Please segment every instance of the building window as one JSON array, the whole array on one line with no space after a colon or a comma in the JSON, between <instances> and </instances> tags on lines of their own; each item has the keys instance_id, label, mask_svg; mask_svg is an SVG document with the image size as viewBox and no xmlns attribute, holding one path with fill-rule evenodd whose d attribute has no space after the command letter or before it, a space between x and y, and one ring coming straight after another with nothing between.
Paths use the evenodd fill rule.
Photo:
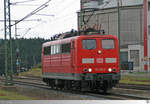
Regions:
<instances>
[{"instance_id":1,"label":"building window","mask_svg":"<svg viewBox=\"0 0 150 104\"><path fill-rule=\"evenodd\" d=\"M148 11L150 11L150 1L148 1Z\"/></svg>"}]
</instances>

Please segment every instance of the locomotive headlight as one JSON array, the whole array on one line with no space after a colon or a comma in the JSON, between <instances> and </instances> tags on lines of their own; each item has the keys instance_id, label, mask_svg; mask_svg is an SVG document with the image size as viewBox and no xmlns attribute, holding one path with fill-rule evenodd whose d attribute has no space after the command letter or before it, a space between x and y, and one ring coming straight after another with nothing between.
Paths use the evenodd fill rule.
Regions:
<instances>
[{"instance_id":1,"label":"locomotive headlight","mask_svg":"<svg viewBox=\"0 0 150 104\"><path fill-rule=\"evenodd\" d=\"M88 71L91 72L92 72L92 68L89 68Z\"/></svg>"},{"instance_id":2,"label":"locomotive headlight","mask_svg":"<svg viewBox=\"0 0 150 104\"><path fill-rule=\"evenodd\" d=\"M102 53L101 50L98 50L98 54L101 54Z\"/></svg>"},{"instance_id":3,"label":"locomotive headlight","mask_svg":"<svg viewBox=\"0 0 150 104\"><path fill-rule=\"evenodd\" d=\"M112 72L112 69L110 68L107 70L110 72Z\"/></svg>"}]
</instances>

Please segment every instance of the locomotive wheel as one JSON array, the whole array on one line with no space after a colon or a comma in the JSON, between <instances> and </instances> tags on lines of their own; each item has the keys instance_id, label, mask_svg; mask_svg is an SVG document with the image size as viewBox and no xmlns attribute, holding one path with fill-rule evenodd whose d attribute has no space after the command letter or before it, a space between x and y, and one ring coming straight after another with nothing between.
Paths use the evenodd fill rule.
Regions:
<instances>
[{"instance_id":1,"label":"locomotive wheel","mask_svg":"<svg viewBox=\"0 0 150 104\"><path fill-rule=\"evenodd\" d=\"M53 90L54 88L54 80L50 80L50 84L52 85L50 85Z\"/></svg>"},{"instance_id":2,"label":"locomotive wheel","mask_svg":"<svg viewBox=\"0 0 150 104\"><path fill-rule=\"evenodd\" d=\"M65 80L64 85L64 89L67 90L71 90L72 86L72 82L69 80Z\"/></svg>"},{"instance_id":3,"label":"locomotive wheel","mask_svg":"<svg viewBox=\"0 0 150 104\"><path fill-rule=\"evenodd\" d=\"M60 85L59 83L58 86L61 91L62 90L64 89L65 83L64 85L64 80L59 80Z\"/></svg>"},{"instance_id":4,"label":"locomotive wheel","mask_svg":"<svg viewBox=\"0 0 150 104\"><path fill-rule=\"evenodd\" d=\"M47 85L51 87L50 80L49 82L48 80Z\"/></svg>"},{"instance_id":5,"label":"locomotive wheel","mask_svg":"<svg viewBox=\"0 0 150 104\"><path fill-rule=\"evenodd\" d=\"M104 94L107 94L108 88L104 88L103 91Z\"/></svg>"},{"instance_id":6,"label":"locomotive wheel","mask_svg":"<svg viewBox=\"0 0 150 104\"><path fill-rule=\"evenodd\" d=\"M109 82L105 81L104 80L102 89L104 94L107 94L108 88L108 83Z\"/></svg>"}]
</instances>

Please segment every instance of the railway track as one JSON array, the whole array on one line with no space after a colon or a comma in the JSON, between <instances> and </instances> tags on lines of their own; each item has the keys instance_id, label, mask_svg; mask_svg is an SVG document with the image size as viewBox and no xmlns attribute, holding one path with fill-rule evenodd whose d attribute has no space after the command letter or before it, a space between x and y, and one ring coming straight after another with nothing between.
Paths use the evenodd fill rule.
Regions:
<instances>
[{"instance_id":1,"label":"railway track","mask_svg":"<svg viewBox=\"0 0 150 104\"><path fill-rule=\"evenodd\" d=\"M150 85L142 85L130 84L126 84L120 83L115 87L118 88L131 89L139 90L143 90L146 91L146 90L150 91ZM18 78L21 79L34 80L42 81L42 78L40 77L16 77L17 80Z\"/></svg>"},{"instance_id":2,"label":"railway track","mask_svg":"<svg viewBox=\"0 0 150 104\"><path fill-rule=\"evenodd\" d=\"M52 89L49 87L44 83L43 84L41 80L41 83L37 82L36 83L36 78L28 78L30 77L26 78L25 77L23 78L24 77L18 79L16 78L15 77L14 84L26 86L30 86L38 88L45 90L54 90L58 91L58 90L65 93L70 93L74 94L83 95L91 97L100 98L112 100L145 100L150 99L150 97L137 96L136 94L126 94L113 92L106 94L94 92L83 92L71 90L72 91L62 90L56 89ZM26 80L31 80L29 81ZM39 79L38 77L37 79Z\"/></svg>"},{"instance_id":3,"label":"railway track","mask_svg":"<svg viewBox=\"0 0 150 104\"><path fill-rule=\"evenodd\" d=\"M150 85L141 85L131 84L127 84L119 83L121 84L117 85L117 88L121 88L130 89L142 90L146 90L150 91Z\"/></svg>"}]
</instances>

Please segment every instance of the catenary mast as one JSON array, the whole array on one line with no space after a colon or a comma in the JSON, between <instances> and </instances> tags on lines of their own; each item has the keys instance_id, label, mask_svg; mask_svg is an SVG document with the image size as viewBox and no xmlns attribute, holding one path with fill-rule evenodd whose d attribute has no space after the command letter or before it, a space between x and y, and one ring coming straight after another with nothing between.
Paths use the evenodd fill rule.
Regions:
<instances>
[{"instance_id":1,"label":"catenary mast","mask_svg":"<svg viewBox=\"0 0 150 104\"><path fill-rule=\"evenodd\" d=\"M6 83L4 84L8 85L8 75L10 75L10 79L12 84L13 76L13 69L12 54L12 46L11 31L11 23L10 8L10 0L4 0L4 22L5 20L4 24L5 32L4 30L5 34L5 73ZM10 68L8 67L9 65L8 65L10 62ZM7 59L10 57L10 60ZM11 70L8 70L9 69Z\"/></svg>"}]
</instances>

